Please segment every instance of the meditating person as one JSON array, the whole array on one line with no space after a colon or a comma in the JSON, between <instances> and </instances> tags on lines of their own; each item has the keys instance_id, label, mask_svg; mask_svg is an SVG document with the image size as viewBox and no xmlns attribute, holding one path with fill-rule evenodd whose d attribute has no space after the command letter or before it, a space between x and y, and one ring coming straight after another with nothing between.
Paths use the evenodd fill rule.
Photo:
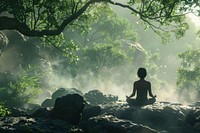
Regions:
<instances>
[{"instance_id":1,"label":"meditating person","mask_svg":"<svg viewBox=\"0 0 200 133\"><path fill-rule=\"evenodd\" d=\"M139 80L134 82L133 87L133 92L128 98L128 95L126 100L127 102L130 106L138 106L152 104L156 101L156 95L153 95L152 92L151 88L151 84L150 82L145 80L145 78L147 74L146 69L144 68L139 68L137 73L139 78L140 78ZM130 97L134 97L137 92L136 100ZM152 98L148 98L148 94L149 92L149 96Z\"/></svg>"}]
</instances>

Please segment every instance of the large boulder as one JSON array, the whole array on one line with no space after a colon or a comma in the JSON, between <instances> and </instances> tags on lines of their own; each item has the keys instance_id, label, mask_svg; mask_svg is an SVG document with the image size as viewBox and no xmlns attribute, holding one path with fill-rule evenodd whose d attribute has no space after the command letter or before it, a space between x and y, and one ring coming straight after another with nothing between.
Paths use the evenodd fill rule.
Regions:
<instances>
[{"instance_id":1,"label":"large boulder","mask_svg":"<svg viewBox=\"0 0 200 133\"><path fill-rule=\"evenodd\" d=\"M85 107L82 113L82 120L87 120L92 117L100 115L101 111L101 110L100 106L88 106L90 107Z\"/></svg>"},{"instance_id":2,"label":"large boulder","mask_svg":"<svg viewBox=\"0 0 200 133\"><path fill-rule=\"evenodd\" d=\"M84 108L84 103L83 97L77 94L70 94L57 99L55 103L55 107L51 110L45 108L41 108L36 111L32 116L16 117L16 116L24 115L17 111L16 115L13 114L14 117L8 117L0 118L0 132L13 133L30 132L28 133L36 132L40 133L49 132L57 132L61 133L68 132L84 132L88 133L99 132L108 133L112 132L123 133L156 133L156 131L162 133L200 133L200 107L193 105L191 106L174 103L164 102L157 102L152 105L148 105L140 107L129 107L128 104L122 101L95 106L88 105ZM82 120L80 119L82 113Z\"/></svg>"},{"instance_id":3,"label":"large boulder","mask_svg":"<svg viewBox=\"0 0 200 133\"><path fill-rule=\"evenodd\" d=\"M66 121L73 124L78 124L81 118L81 114L84 108L84 102L83 97L78 94L69 94L67 95L56 99L54 107L50 112L50 118L57 119L65 120Z\"/></svg>"},{"instance_id":4,"label":"large boulder","mask_svg":"<svg viewBox=\"0 0 200 133\"><path fill-rule=\"evenodd\" d=\"M52 98L51 99L47 99L42 102L41 106L44 107L53 107L57 98L59 98L68 94L78 94L82 96L83 94L81 91L75 88L66 88L68 89L64 88L59 88L59 89L55 91L52 95Z\"/></svg>"},{"instance_id":5,"label":"large boulder","mask_svg":"<svg viewBox=\"0 0 200 133\"><path fill-rule=\"evenodd\" d=\"M58 98L64 96L68 94L68 91L64 88L59 88L59 89L55 91L52 95L52 99L56 100Z\"/></svg>"},{"instance_id":6,"label":"large boulder","mask_svg":"<svg viewBox=\"0 0 200 133\"><path fill-rule=\"evenodd\" d=\"M48 118L49 116L50 110L49 110L46 108L40 108L36 110L31 116L38 118Z\"/></svg>"},{"instance_id":7,"label":"large boulder","mask_svg":"<svg viewBox=\"0 0 200 133\"><path fill-rule=\"evenodd\" d=\"M170 126L171 127L181 128L180 125L180 120L184 121L185 118L188 113L192 108L192 107L179 104L167 103L160 103L158 102L152 105L148 105L140 107L130 107L125 103L116 103L104 105L102 107L102 113L105 114L111 114L115 116L120 119L124 119L132 121L132 122L148 126L154 129L161 130L168 130Z\"/></svg>"},{"instance_id":8,"label":"large boulder","mask_svg":"<svg viewBox=\"0 0 200 133\"><path fill-rule=\"evenodd\" d=\"M53 107L55 103L55 100L51 99L46 99L42 102L41 106L46 108L47 107Z\"/></svg>"},{"instance_id":9,"label":"large boulder","mask_svg":"<svg viewBox=\"0 0 200 133\"><path fill-rule=\"evenodd\" d=\"M157 133L156 131L148 127L136 124L131 122L132 121L126 120L121 120L111 115L98 115L100 116L93 117L89 119L86 123L82 123L82 126L85 132L90 133L96 133L100 132L105 133Z\"/></svg>"},{"instance_id":10,"label":"large boulder","mask_svg":"<svg viewBox=\"0 0 200 133\"><path fill-rule=\"evenodd\" d=\"M192 111L191 109L187 116L185 120L189 125L194 126L195 124L200 122L200 107L195 107L197 108L193 108Z\"/></svg>"},{"instance_id":11,"label":"large boulder","mask_svg":"<svg viewBox=\"0 0 200 133\"><path fill-rule=\"evenodd\" d=\"M68 89L64 88L59 88L59 89L55 91L52 95L52 99L55 100L60 97L64 96L68 94L76 94L83 95L83 93L79 90L75 88L66 88Z\"/></svg>"},{"instance_id":12,"label":"large boulder","mask_svg":"<svg viewBox=\"0 0 200 133\"><path fill-rule=\"evenodd\" d=\"M200 107L196 107L191 110L190 111L186 117L185 122L192 127L200 132Z\"/></svg>"},{"instance_id":13,"label":"large boulder","mask_svg":"<svg viewBox=\"0 0 200 133\"><path fill-rule=\"evenodd\" d=\"M112 94L108 95L105 95L101 92L98 90L93 90L89 91L90 92L84 94L84 96L89 103L93 105L97 105L113 102L118 101L118 96L110 95Z\"/></svg>"}]
</instances>

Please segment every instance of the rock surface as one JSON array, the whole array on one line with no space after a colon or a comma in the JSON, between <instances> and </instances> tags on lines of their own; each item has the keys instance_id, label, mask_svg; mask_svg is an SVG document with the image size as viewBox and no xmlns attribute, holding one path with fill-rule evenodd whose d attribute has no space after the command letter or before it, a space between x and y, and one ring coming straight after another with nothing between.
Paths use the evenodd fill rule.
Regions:
<instances>
[{"instance_id":1,"label":"rock surface","mask_svg":"<svg viewBox=\"0 0 200 133\"><path fill-rule=\"evenodd\" d=\"M131 121L127 120L121 120L111 115L101 115L99 116L93 117L88 120L85 124L85 125L83 126L87 128L83 131L86 131L88 133L96 133L100 132L105 133L157 133L156 131L148 127L132 123Z\"/></svg>"},{"instance_id":2,"label":"rock surface","mask_svg":"<svg viewBox=\"0 0 200 133\"><path fill-rule=\"evenodd\" d=\"M61 120L44 119L40 118L34 119L36 118L18 117L6 117L8 118L4 118L0 119L0 133L67 133L81 133L82 131L83 130L78 127Z\"/></svg>"},{"instance_id":3,"label":"rock surface","mask_svg":"<svg viewBox=\"0 0 200 133\"><path fill-rule=\"evenodd\" d=\"M191 110L190 111L187 116L185 120L187 124L194 128L194 129L199 131L200 133L200 106L198 107L196 107Z\"/></svg>"},{"instance_id":4,"label":"rock surface","mask_svg":"<svg viewBox=\"0 0 200 133\"><path fill-rule=\"evenodd\" d=\"M169 103L164 103L160 102L159 104L158 102L152 105L148 105L141 107L130 107L125 103L117 103L110 105L109 104L105 105L102 106L102 113L107 114L111 114L115 116L120 119L124 119L132 121L132 122L148 126L154 129L159 130L165 130L165 131L169 130L170 127L174 127L181 128L180 125L180 121L182 121L184 122L188 113L194 108L189 106L179 104Z\"/></svg>"},{"instance_id":5,"label":"rock surface","mask_svg":"<svg viewBox=\"0 0 200 133\"><path fill-rule=\"evenodd\" d=\"M92 117L100 115L100 114L102 110L101 110L100 106L91 106L89 107L85 107L82 113L82 120L87 120Z\"/></svg>"},{"instance_id":6,"label":"rock surface","mask_svg":"<svg viewBox=\"0 0 200 133\"><path fill-rule=\"evenodd\" d=\"M59 88L59 89L55 91L52 95L52 97L53 98L44 100L42 104L40 105L43 107L53 107L57 98L59 98L63 96L65 96L69 94L78 94L82 96L83 94L81 91L75 88Z\"/></svg>"},{"instance_id":7,"label":"rock surface","mask_svg":"<svg viewBox=\"0 0 200 133\"><path fill-rule=\"evenodd\" d=\"M73 124L78 124L81 118L81 114L84 108L84 102L83 97L78 94L69 94L67 95L56 99L54 107L50 112L49 116L51 117L49 118L65 120L66 121Z\"/></svg>"},{"instance_id":8,"label":"rock surface","mask_svg":"<svg viewBox=\"0 0 200 133\"><path fill-rule=\"evenodd\" d=\"M105 103L99 102L100 103L95 102L96 106L95 106L84 101L84 97L78 94L70 94L56 99L55 104L53 108L41 108L34 112L33 115L25 115L19 111L19 112L14 111L14 114L10 116L4 118L0 118L0 132L13 133L27 133L58 133L73 132L94 133L92 132L100 133L111 133L115 132L120 133L183 133L200 133L200 107L198 104L188 105L184 105L177 103L161 102L157 102L152 105L148 105L140 107L129 107L127 103L122 101L112 102L114 101ZM100 93L93 91L95 95L98 94L104 95Z\"/></svg>"},{"instance_id":9,"label":"rock surface","mask_svg":"<svg viewBox=\"0 0 200 133\"><path fill-rule=\"evenodd\" d=\"M105 95L101 92L98 90L92 90L88 92L89 93L84 94L85 99L91 104L94 105L96 105L108 103L118 101L118 96L110 95Z\"/></svg>"},{"instance_id":10,"label":"rock surface","mask_svg":"<svg viewBox=\"0 0 200 133\"><path fill-rule=\"evenodd\" d=\"M37 118L49 118L50 110L49 110L46 108L39 108L39 109L35 111L32 115L32 117Z\"/></svg>"}]
</instances>

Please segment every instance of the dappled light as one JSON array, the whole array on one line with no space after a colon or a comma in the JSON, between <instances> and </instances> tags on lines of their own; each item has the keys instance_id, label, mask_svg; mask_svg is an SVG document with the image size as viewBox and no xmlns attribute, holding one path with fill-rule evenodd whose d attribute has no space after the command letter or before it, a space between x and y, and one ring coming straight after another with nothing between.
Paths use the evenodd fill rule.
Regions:
<instances>
[{"instance_id":1,"label":"dappled light","mask_svg":"<svg viewBox=\"0 0 200 133\"><path fill-rule=\"evenodd\" d=\"M197 0L182 0L178 1L154 0L145 1L131 0L36 0L17 0L14 2L11 0L1 0L0 5L0 132L4 132L8 133L17 132L44 133L48 132L57 133L73 132L88 133L111 133L115 132L124 133L200 133L200 65L200 2Z\"/></svg>"}]
</instances>

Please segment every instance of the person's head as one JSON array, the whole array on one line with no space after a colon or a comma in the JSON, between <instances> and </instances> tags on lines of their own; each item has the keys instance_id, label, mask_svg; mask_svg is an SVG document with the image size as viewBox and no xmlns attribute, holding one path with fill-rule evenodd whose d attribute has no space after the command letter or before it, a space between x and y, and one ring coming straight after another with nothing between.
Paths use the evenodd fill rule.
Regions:
<instances>
[{"instance_id":1,"label":"person's head","mask_svg":"<svg viewBox=\"0 0 200 133\"><path fill-rule=\"evenodd\" d=\"M144 68L139 68L137 73L139 78L144 79L146 77L147 73L146 69Z\"/></svg>"}]
</instances>

